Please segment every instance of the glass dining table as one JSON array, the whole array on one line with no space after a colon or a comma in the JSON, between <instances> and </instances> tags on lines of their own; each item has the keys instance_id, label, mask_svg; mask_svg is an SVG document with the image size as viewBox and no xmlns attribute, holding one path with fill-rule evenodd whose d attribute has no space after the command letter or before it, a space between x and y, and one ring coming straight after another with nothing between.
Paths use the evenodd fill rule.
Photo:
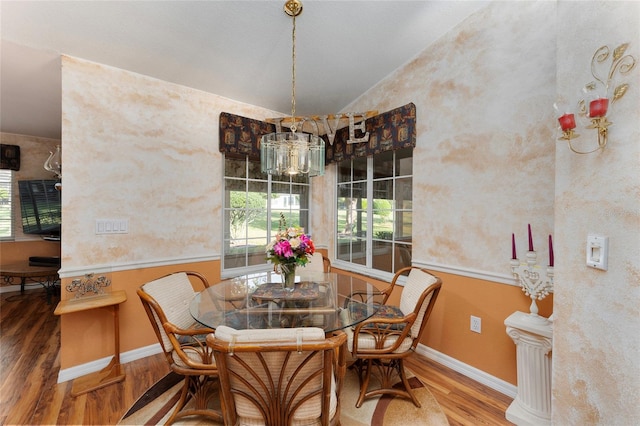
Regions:
<instances>
[{"instance_id":1,"label":"glass dining table","mask_svg":"<svg viewBox=\"0 0 640 426\"><path fill-rule=\"evenodd\" d=\"M296 276L295 288L284 288L280 275L273 272L263 272L240 276L222 281L196 294L190 303L190 313L198 323L214 329L223 324L236 329L306 327L310 326L323 328L327 333L352 326L372 316L377 310L377 305L372 302L361 302L362 298L352 299L352 294L373 294L377 288L365 280L337 273L303 272Z\"/></svg>"}]
</instances>

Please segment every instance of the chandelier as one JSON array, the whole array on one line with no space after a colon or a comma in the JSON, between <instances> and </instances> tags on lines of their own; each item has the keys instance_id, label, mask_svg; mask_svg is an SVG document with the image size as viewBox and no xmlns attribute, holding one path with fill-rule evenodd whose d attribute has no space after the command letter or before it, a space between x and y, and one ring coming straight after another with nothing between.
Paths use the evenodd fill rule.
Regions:
<instances>
[{"instance_id":1,"label":"chandelier","mask_svg":"<svg viewBox=\"0 0 640 426\"><path fill-rule=\"evenodd\" d=\"M304 133L296 133L297 128L295 118L296 48L296 17L302 13L302 3L298 0L288 0L284 6L284 12L292 18L292 74L291 105L291 121L290 132L278 132L265 135L261 138L260 146L261 172L273 175L288 175L307 174L311 177L320 175L324 175L325 161L325 143L323 139L316 135Z\"/></svg>"}]
</instances>

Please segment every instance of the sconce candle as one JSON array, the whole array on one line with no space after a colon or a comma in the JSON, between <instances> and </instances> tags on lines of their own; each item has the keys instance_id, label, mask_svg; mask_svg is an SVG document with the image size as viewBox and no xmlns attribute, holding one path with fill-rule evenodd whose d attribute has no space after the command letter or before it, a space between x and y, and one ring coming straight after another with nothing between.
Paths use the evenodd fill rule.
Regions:
<instances>
[{"instance_id":1,"label":"sconce candle","mask_svg":"<svg viewBox=\"0 0 640 426\"><path fill-rule=\"evenodd\" d=\"M608 144L608 127L613 124L607 115L609 105L613 106L623 97L630 87L629 83L619 83L614 79L629 74L636 64L636 58L626 53L629 43L623 43L612 49L605 45L597 49L591 60L591 74L595 79L584 86L582 90L584 95L578 102L577 116L589 119L590 123L584 120L584 127L581 120L576 121L564 98L560 97L553 105L562 131L557 140L566 141L571 151L577 154L588 154L603 150ZM578 124L587 129L595 130L597 145L593 146L584 145L588 148L576 147L571 142L581 136L573 130ZM608 64L610 65L608 72L605 71Z\"/></svg>"},{"instance_id":2,"label":"sconce candle","mask_svg":"<svg viewBox=\"0 0 640 426\"><path fill-rule=\"evenodd\" d=\"M589 117L595 118L596 117L602 117L606 115L608 109L608 105L609 101L607 98L600 98L590 102L589 107Z\"/></svg>"},{"instance_id":3,"label":"sconce candle","mask_svg":"<svg viewBox=\"0 0 640 426\"><path fill-rule=\"evenodd\" d=\"M515 237L514 233L512 233L512 259L517 259L516 248Z\"/></svg>"},{"instance_id":4,"label":"sconce candle","mask_svg":"<svg viewBox=\"0 0 640 426\"><path fill-rule=\"evenodd\" d=\"M565 131L570 130L576 128L576 125L575 118L574 114L565 114L558 118L559 122L562 130Z\"/></svg>"},{"instance_id":5,"label":"sconce candle","mask_svg":"<svg viewBox=\"0 0 640 426\"><path fill-rule=\"evenodd\" d=\"M532 225L528 224L528 233L529 247L529 251L532 252L534 251L533 242L532 237L531 226Z\"/></svg>"},{"instance_id":6,"label":"sconce candle","mask_svg":"<svg viewBox=\"0 0 640 426\"><path fill-rule=\"evenodd\" d=\"M552 236L550 234L549 236L549 266L552 267L554 266L554 257L552 240Z\"/></svg>"}]
</instances>

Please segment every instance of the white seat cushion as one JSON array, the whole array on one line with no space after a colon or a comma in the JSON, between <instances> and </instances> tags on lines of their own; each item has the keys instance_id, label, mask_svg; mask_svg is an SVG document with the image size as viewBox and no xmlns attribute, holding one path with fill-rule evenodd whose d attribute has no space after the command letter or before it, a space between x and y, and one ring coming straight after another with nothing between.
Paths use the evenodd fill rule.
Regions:
<instances>
[{"instance_id":1,"label":"white seat cushion","mask_svg":"<svg viewBox=\"0 0 640 426\"><path fill-rule=\"evenodd\" d=\"M239 343L248 343L282 341L297 341L300 337L302 342L325 340L325 332L320 328L310 327L294 328L236 330L226 326L220 326L216 329L215 336L217 340ZM287 367L282 377L289 382L293 376L294 370L299 367L301 361L307 357L309 353L283 352L260 352L266 362L268 371L272 374L272 379L277 379L279 374L272 373L281 371L286 357L289 356ZM319 395L302 404L299 409L295 412L293 424L297 426L319 424L319 418L321 414L321 397ZM239 419L239 423L243 425L265 425L258 409L248 400L240 395L234 393L234 398ZM316 356L305 366L293 383L300 384L308 375L304 371L312 371L322 367L322 356ZM237 372L242 375L246 374L246 379L251 382L253 381L249 373L240 366L233 367L237 360L236 355L227 357L228 368ZM330 407L330 419L336 414L337 400L335 379L332 375ZM257 367L259 363L257 353L243 353L242 356L246 361L255 356L255 361L249 363ZM270 383L263 368L256 368L255 371L263 382ZM318 376L306 385L309 386L319 386L322 378ZM230 378L234 387L245 388L243 384L232 376Z\"/></svg>"},{"instance_id":2,"label":"white seat cushion","mask_svg":"<svg viewBox=\"0 0 640 426\"><path fill-rule=\"evenodd\" d=\"M409 313L414 311L419 298L425 290L437 281L436 277L417 268L411 270L408 276L401 294L400 304L399 307L402 312ZM417 336L419 332L428 305L433 293L425 299L417 316L416 320L412 326L411 333L412 336Z\"/></svg>"},{"instance_id":3,"label":"white seat cushion","mask_svg":"<svg viewBox=\"0 0 640 426\"><path fill-rule=\"evenodd\" d=\"M155 299L160 306L167 318L169 322L180 328L186 329L190 328L194 321L189 311L189 305L195 293L186 273L182 272L169 275L165 277L149 282L142 287L145 292ZM156 316L156 321L160 329L165 347L171 349L171 343L165 333L163 326Z\"/></svg>"}]
</instances>

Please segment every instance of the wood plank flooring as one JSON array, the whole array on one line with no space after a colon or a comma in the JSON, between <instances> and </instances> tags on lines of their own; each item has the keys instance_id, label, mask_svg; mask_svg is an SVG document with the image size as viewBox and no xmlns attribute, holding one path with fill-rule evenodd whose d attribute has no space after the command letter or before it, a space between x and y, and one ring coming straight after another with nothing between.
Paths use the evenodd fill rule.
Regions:
<instances>
[{"instance_id":1,"label":"wood plank flooring","mask_svg":"<svg viewBox=\"0 0 640 426\"><path fill-rule=\"evenodd\" d=\"M169 371L164 357L160 354L125 364L126 380L122 382L74 398L70 396L72 382L56 384L60 367L59 352L60 333L59 318L53 314L57 300L48 306L44 290L31 290L24 293L8 293L0 295L0 425L113 425L146 390ZM512 425L505 418L504 413L511 399L456 372L416 354L407 364L429 388L447 415L451 426L464 425Z\"/></svg>"}]
</instances>

